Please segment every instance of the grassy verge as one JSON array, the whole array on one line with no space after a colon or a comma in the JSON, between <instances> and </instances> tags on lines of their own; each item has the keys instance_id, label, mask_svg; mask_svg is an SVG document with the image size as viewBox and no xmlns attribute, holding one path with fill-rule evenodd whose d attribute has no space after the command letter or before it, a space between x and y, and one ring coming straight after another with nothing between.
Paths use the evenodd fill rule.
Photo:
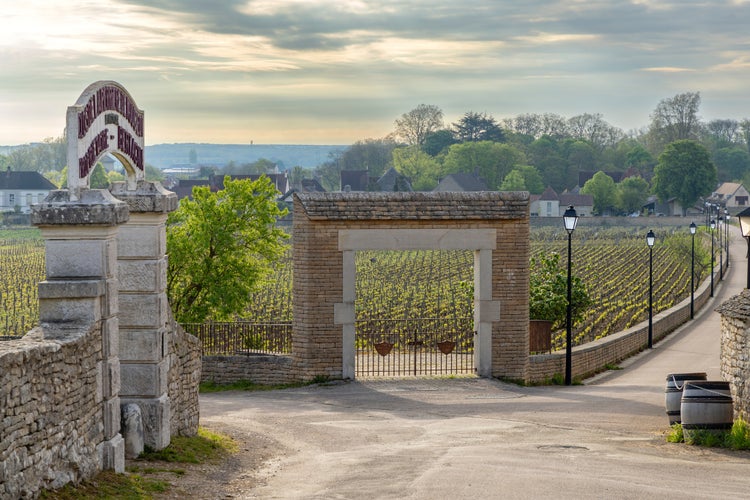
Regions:
<instances>
[{"instance_id":1,"label":"grassy verge","mask_svg":"<svg viewBox=\"0 0 750 500\"><path fill-rule=\"evenodd\" d=\"M125 474L117 474L111 471L103 471L95 477L78 485L69 484L59 490L46 490L41 492L40 498L52 500L109 499L151 499L153 494L167 492L171 486L168 481L148 476L165 472L179 476L186 472L177 466L165 468L158 465L162 462L173 464L192 464L209 462L219 460L236 452L237 444L227 436L201 428L195 437L174 437L168 447L159 451L147 450L128 467Z\"/></svg>"},{"instance_id":2,"label":"grassy verge","mask_svg":"<svg viewBox=\"0 0 750 500\"><path fill-rule=\"evenodd\" d=\"M331 381L327 376L317 376L309 381L278 384L259 384L249 380L243 380L226 384L221 384L211 381L200 383L199 390L200 393L210 393L226 391L266 391L295 388L303 387L315 384L324 384Z\"/></svg>"},{"instance_id":3,"label":"grassy verge","mask_svg":"<svg viewBox=\"0 0 750 500\"><path fill-rule=\"evenodd\" d=\"M685 437L681 424L674 424L667 435L666 440L672 443L683 443L700 446L709 447L716 447L735 450L750 450L750 425L742 419L737 419L730 430L718 433L714 432L699 430L692 431L689 438Z\"/></svg>"}]
</instances>

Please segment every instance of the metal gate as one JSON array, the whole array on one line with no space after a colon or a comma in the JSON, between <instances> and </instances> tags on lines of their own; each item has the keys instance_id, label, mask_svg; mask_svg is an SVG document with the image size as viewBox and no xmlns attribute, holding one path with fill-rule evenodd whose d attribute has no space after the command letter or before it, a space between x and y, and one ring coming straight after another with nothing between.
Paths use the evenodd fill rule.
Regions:
<instances>
[{"instance_id":1,"label":"metal gate","mask_svg":"<svg viewBox=\"0 0 750 500\"><path fill-rule=\"evenodd\" d=\"M475 374L473 318L411 318L409 319L360 319L355 322L356 336L356 357L355 376L362 377L385 376L406 376L452 374Z\"/></svg>"}]
</instances>

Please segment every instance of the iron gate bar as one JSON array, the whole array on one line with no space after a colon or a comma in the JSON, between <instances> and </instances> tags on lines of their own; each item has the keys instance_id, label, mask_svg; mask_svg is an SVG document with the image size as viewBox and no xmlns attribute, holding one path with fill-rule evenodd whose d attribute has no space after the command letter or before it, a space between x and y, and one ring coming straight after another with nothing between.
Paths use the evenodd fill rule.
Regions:
<instances>
[{"instance_id":1,"label":"iron gate bar","mask_svg":"<svg viewBox=\"0 0 750 500\"><path fill-rule=\"evenodd\" d=\"M473 317L450 317L395 319L373 318L361 318L355 322L356 346L355 376L395 376L447 374L471 374L475 373L473 350L474 333L473 328Z\"/></svg>"}]
</instances>

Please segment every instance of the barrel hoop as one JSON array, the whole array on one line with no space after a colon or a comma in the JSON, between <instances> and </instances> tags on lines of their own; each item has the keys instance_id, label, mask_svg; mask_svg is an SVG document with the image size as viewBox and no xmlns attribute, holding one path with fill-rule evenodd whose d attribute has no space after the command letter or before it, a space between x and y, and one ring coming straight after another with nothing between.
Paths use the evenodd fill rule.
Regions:
<instances>
[{"instance_id":1,"label":"barrel hoop","mask_svg":"<svg viewBox=\"0 0 750 500\"><path fill-rule=\"evenodd\" d=\"M713 429L730 429L733 424L731 423L724 423L702 424L687 424L683 422L681 427L685 430L697 430L704 429L708 430Z\"/></svg>"},{"instance_id":2,"label":"barrel hoop","mask_svg":"<svg viewBox=\"0 0 750 500\"><path fill-rule=\"evenodd\" d=\"M683 396L681 400L684 404L684 402L700 402L711 403L732 404L732 400L730 396L722 397L718 396L707 397Z\"/></svg>"}]
</instances>

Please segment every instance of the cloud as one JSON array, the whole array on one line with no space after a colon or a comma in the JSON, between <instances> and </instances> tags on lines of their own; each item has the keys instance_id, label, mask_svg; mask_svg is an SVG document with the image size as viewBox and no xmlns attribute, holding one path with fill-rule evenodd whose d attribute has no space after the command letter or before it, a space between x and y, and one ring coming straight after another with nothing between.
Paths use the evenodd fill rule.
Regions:
<instances>
[{"instance_id":1,"label":"cloud","mask_svg":"<svg viewBox=\"0 0 750 500\"><path fill-rule=\"evenodd\" d=\"M631 0L532 0L516 1L476 0L468 4L447 0L211 0L93 0L64 2L26 0L6 6L0 24L0 117L16 111L20 100L31 110L41 99L48 108L36 111L40 121L61 115L89 83L105 78L122 82L147 112L149 123L165 124L170 116L181 121L179 128L160 125L151 132L164 140L181 141L194 118L194 135L243 134L237 128L245 125L273 137L314 123L316 137L328 128L340 138L343 130L353 131L347 141L359 140L353 132L389 133L394 118L423 102L442 106L449 121L470 110L482 110L500 118L526 112L582 113L600 111L611 124L628 129L647 124L648 115L659 100L683 91L706 88L704 104L726 84L731 93L721 95L722 100L734 99L734 109L748 108L748 99L734 82L749 80L747 27L750 23L750 7L747 1L726 2ZM13 134L13 126L0 126L0 133Z\"/></svg>"}]
</instances>

